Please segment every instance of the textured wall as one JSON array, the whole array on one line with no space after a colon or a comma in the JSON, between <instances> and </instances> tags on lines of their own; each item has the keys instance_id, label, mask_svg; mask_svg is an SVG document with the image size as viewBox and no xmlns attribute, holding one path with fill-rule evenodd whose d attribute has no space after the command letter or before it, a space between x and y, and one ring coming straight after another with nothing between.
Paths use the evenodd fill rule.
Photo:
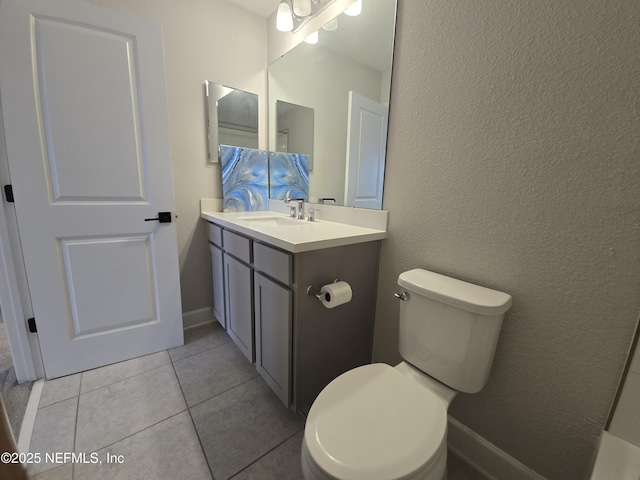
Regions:
<instances>
[{"instance_id":1,"label":"textured wall","mask_svg":"<svg viewBox=\"0 0 640 480\"><path fill-rule=\"evenodd\" d=\"M375 360L397 362L397 303L392 297L398 273L409 268L422 267L511 293L515 303L506 317L491 377L485 389L477 395L458 394L449 411L454 417L515 458L550 479L578 479L586 477L600 431L606 421L638 317L640 298L640 8L638 0L538 0L432 1L400 0L392 92L384 208L390 211L389 238L383 243L374 347Z\"/></svg>"},{"instance_id":2,"label":"textured wall","mask_svg":"<svg viewBox=\"0 0 640 480\"><path fill-rule=\"evenodd\" d=\"M266 122L266 20L224 0L91 0L95 3L126 11L162 22L163 30L175 197L183 311L186 312L212 306L209 255L203 223L200 219L200 198L222 198L219 188L220 169L207 163L204 87L205 79L259 94L260 124L260 143L265 147L267 141Z\"/></svg>"}]
</instances>

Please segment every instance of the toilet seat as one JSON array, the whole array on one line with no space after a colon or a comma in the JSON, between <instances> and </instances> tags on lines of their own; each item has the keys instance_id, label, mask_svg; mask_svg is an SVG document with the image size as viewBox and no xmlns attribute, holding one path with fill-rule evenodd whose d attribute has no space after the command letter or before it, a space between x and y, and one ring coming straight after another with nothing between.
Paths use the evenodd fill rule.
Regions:
<instances>
[{"instance_id":1,"label":"toilet seat","mask_svg":"<svg viewBox=\"0 0 640 480\"><path fill-rule=\"evenodd\" d=\"M444 401L435 394L386 364L370 364L348 371L334 380L322 391L313 404L308 416L305 429L304 442L310 460L330 478L379 480L413 478L429 471L440 456L446 445L447 413Z\"/></svg>"}]
</instances>

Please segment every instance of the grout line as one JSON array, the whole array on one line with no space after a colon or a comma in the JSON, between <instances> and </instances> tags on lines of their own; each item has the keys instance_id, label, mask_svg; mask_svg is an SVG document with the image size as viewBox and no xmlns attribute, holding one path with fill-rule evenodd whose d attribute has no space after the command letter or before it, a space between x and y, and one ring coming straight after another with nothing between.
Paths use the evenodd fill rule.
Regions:
<instances>
[{"instance_id":1,"label":"grout line","mask_svg":"<svg viewBox=\"0 0 640 480\"><path fill-rule=\"evenodd\" d=\"M220 333L224 333L228 340L221 344L206 348L206 349L190 354L176 360L173 360L170 353L169 354L172 363L179 362L186 359L209 351L227 345L233 341L224 330ZM180 346L175 348L181 348ZM213 335L218 335L217 333ZM204 336L200 338L205 338Z\"/></svg>"},{"instance_id":2,"label":"grout line","mask_svg":"<svg viewBox=\"0 0 640 480\"><path fill-rule=\"evenodd\" d=\"M231 480L256 463L268 455L298 434L300 431L304 431L304 424L303 427L281 442L255 460L244 467L233 475L230 479Z\"/></svg>"},{"instance_id":3,"label":"grout line","mask_svg":"<svg viewBox=\"0 0 640 480\"><path fill-rule=\"evenodd\" d=\"M39 379L33 384L26 408L18 438L18 452L23 453L29 452L30 445L32 437L39 405L44 385L44 379Z\"/></svg>"},{"instance_id":4,"label":"grout line","mask_svg":"<svg viewBox=\"0 0 640 480\"><path fill-rule=\"evenodd\" d=\"M109 448L118 443L136 435L163 422L183 413L189 409L184 409L161 420L153 424L147 426L120 439L109 444L105 446L100 447L92 452L97 452ZM83 453L89 453L88 451ZM78 452L81 453L83 452Z\"/></svg>"},{"instance_id":5,"label":"grout line","mask_svg":"<svg viewBox=\"0 0 640 480\"><path fill-rule=\"evenodd\" d=\"M248 382L253 380L257 377L259 377L259 375L256 371L256 374L238 384L233 386L214 395L206 399L194 404L190 406L187 404L189 409L193 408L202 404L218 396L228 392ZM186 402L186 397L185 400Z\"/></svg>"},{"instance_id":6,"label":"grout line","mask_svg":"<svg viewBox=\"0 0 640 480\"><path fill-rule=\"evenodd\" d=\"M79 395L81 396L116 384L127 380L147 373L157 369L165 367L173 362L170 362L162 364L141 372L136 373L130 376L122 378L113 382L106 384L100 386L92 389L85 392L80 391ZM142 358L141 356L136 358Z\"/></svg>"},{"instance_id":7,"label":"grout line","mask_svg":"<svg viewBox=\"0 0 640 480\"><path fill-rule=\"evenodd\" d=\"M177 380L178 380L178 384L184 399L187 410L192 423L193 429L201 449L202 454L204 458L210 473L212 480L215 480L215 476L214 474L208 458L204 450L204 447L196 426L195 422L191 413L191 407L189 407L183 388L178 375L175 369L175 366L172 360L171 365L172 367Z\"/></svg>"},{"instance_id":8,"label":"grout line","mask_svg":"<svg viewBox=\"0 0 640 480\"><path fill-rule=\"evenodd\" d=\"M78 390L76 409L75 423L73 443L73 452L76 452L76 446L78 426L78 421L79 409L80 397L82 388L82 384L84 372L80 372L80 380ZM76 464L72 463L71 470L71 480L73 480L75 476L75 465Z\"/></svg>"}]
</instances>

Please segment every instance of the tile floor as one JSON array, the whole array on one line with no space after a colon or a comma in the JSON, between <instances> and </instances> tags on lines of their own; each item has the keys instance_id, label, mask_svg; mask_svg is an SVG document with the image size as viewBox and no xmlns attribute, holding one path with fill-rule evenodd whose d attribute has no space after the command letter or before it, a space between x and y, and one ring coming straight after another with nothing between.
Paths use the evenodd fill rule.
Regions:
<instances>
[{"instance_id":1,"label":"tile floor","mask_svg":"<svg viewBox=\"0 0 640 480\"><path fill-rule=\"evenodd\" d=\"M299 459L304 420L283 406L220 326L215 323L185 330L185 346L116 364L45 382L35 422L30 451L41 453L41 463L28 466L33 480L168 479L300 480L302 476ZM485 478L451 454L448 480L481 480ZM86 463L64 461L63 452L86 453ZM47 458L47 452L58 456Z\"/></svg>"}]
</instances>

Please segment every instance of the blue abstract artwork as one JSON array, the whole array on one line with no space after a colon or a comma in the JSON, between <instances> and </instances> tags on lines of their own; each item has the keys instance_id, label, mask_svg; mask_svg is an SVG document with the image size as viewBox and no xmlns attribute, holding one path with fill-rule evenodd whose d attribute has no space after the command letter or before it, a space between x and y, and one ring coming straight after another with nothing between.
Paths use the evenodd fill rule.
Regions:
<instances>
[{"instance_id":1,"label":"blue abstract artwork","mask_svg":"<svg viewBox=\"0 0 640 480\"><path fill-rule=\"evenodd\" d=\"M268 209L268 152L261 150L221 145L220 150L222 174L223 198L223 212L259 211Z\"/></svg>"},{"instance_id":2,"label":"blue abstract artwork","mask_svg":"<svg viewBox=\"0 0 640 480\"><path fill-rule=\"evenodd\" d=\"M307 202L309 198L309 155L277 152L269 152L270 198L274 199L283 200L289 198L302 198Z\"/></svg>"}]
</instances>

